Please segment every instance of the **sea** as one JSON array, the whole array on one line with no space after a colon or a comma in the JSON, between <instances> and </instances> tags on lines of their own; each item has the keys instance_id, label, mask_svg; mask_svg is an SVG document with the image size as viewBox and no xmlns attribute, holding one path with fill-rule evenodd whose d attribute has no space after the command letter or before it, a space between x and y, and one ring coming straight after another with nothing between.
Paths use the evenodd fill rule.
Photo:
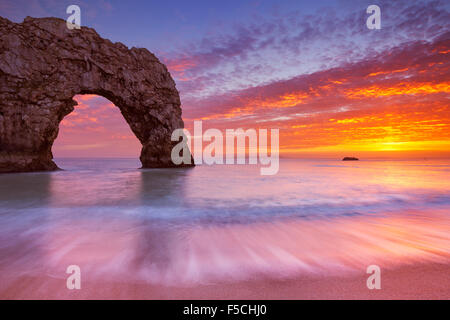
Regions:
<instances>
[{"instance_id":1,"label":"sea","mask_svg":"<svg viewBox=\"0 0 450 320\"><path fill-rule=\"evenodd\" d=\"M65 285L68 266L79 266L84 279L182 286L270 278L287 279L304 275L316 276L357 272L364 272L369 265L391 268L408 263L427 262L448 263L450 255L450 159L340 161L336 159L281 159L278 174L263 177L257 165L200 165L192 168L140 169L139 159L62 158L54 160L62 170L51 172L0 174L0 290L6 290L20 279L47 277L58 279Z\"/></svg>"}]
</instances>

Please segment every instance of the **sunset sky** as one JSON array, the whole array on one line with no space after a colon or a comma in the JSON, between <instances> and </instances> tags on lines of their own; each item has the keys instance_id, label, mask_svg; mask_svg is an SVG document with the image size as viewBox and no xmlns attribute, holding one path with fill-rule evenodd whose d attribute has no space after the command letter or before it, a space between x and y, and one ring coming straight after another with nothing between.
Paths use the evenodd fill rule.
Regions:
<instances>
[{"instance_id":1,"label":"sunset sky","mask_svg":"<svg viewBox=\"0 0 450 320\"><path fill-rule=\"evenodd\" d=\"M0 2L0 15L19 23L27 16L41 17L52 16L67 18L65 8L70 4L79 4L82 12L82 25L95 28L101 36L127 45L147 48L166 64L176 82L181 97L184 121L187 129L192 129L194 120L203 120L203 127L224 129L243 128L280 128L280 154L287 156L306 156L429 157L450 155L450 2L444 1L184 1L4 1ZM140 145L116 107L104 98L91 95L75 96L79 104L74 111L63 120L53 151L56 157L77 156L134 157L139 155ZM366 26L366 9L371 3L381 7L381 30L369 30Z\"/></svg>"}]
</instances>

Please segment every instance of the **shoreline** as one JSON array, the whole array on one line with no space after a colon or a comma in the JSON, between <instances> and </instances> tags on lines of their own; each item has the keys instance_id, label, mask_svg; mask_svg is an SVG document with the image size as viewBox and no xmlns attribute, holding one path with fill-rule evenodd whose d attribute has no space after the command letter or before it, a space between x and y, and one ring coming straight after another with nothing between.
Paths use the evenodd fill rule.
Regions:
<instances>
[{"instance_id":1,"label":"shoreline","mask_svg":"<svg viewBox=\"0 0 450 320\"><path fill-rule=\"evenodd\" d=\"M226 283L204 284L182 287L153 284L109 282L92 281L84 280L81 290L69 290L65 288L65 278L49 278L23 277L5 288L0 288L0 299L36 299L40 300L51 299L118 299L157 300L182 300L186 299L205 300L224 300L228 299L239 300L249 299L260 300L309 300L324 299L351 300L390 299L426 300L431 299L450 300L450 264L436 263L418 263L381 270L381 289L369 290L366 286L366 280L370 275L363 272L336 276L319 275L315 276L299 276L294 278L282 280L266 279L257 279Z\"/></svg>"}]
</instances>

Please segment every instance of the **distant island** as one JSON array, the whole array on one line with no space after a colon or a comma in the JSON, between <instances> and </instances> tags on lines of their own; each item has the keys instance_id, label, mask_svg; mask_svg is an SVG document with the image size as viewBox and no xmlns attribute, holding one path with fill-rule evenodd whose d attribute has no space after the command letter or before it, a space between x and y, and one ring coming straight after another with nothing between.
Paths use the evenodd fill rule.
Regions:
<instances>
[{"instance_id":1,"label":"distant island","mask_svg":"<svg viewBox=\"0 0 450 320\"><path fill-rule=\"evenodd\" d=\"M359 159L355 157L345 157L341 160L344 161L358 161Z\"/></svg>"}]
</instances>

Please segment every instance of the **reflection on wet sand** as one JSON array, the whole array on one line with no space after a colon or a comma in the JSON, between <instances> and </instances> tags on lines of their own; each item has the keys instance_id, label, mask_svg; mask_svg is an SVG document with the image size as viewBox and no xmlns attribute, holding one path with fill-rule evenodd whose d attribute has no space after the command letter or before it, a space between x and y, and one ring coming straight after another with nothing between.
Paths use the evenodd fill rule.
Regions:
<instances>
[{"instance_id":1,"label":"reflection on wet sand","mask_svg":"<svg viewBox=\"0 0 450 320\"><path fill-rule=\"evenodd\" d=\"M415 262L450 262L450 220L447 209L439 213L421 212L400 213L389 217L357 217L307 221L297 220L247 225L232 225L221 227L201 227L183 231L186 242L180 243L173 251L177 253L172 276L179 281L191 282L224 279L233 280L248 279L256 274L279 278L293 277L300 274L335 275L347 272L364 270L369 265L374 264L387 268Z\"/></svg>"},{"instance_id":2,"label":"reflection on wet sand","mask_svg":"<svg viewBox=\"0 0 450 320\"><path fill-rule=\"evenodd\" d=\"M364 270L371 263L387 268L415 262L433 262L448 263L450 256L450 219L443 213L408 212L382 218L370 217L304 221L298 220L256 224L193 227L171 232L156 228L150 223L115 221L79 221L75 227L61 223L54 224L41 242L40 256L33 255L32 260L24 261L29 269L28 275L40 278L43 266L47 275L64 278L61 270L72 264L79 265L88 281L120 281L139 283L187 286L199 284L236 281L250 279L254 277L287 278L302 275L334 275ZM9 266L3 265L2 285L11 280L3 277ZM38 269L34 273L33 264ZM13 272L6 272L11 277Z\"/></svg>"}]
</instances>

